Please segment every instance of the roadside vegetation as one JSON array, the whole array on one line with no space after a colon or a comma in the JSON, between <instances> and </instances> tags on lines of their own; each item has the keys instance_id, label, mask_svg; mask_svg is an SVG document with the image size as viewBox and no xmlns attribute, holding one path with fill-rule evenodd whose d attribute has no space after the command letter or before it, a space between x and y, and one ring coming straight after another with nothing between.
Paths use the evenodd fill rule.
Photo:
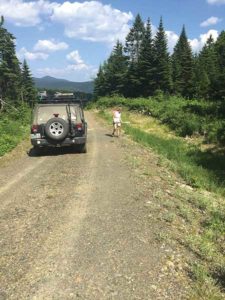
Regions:
<instances>
[{"instance_id":1,"label":"roadside vegetation","mask_svg":"<svg viewBox=\"0 0 225 300\"><path fill-rule=\"evenodd\" d=\"M202 137L185 138L177 136L176 131L171 130L167 125L163 124L158 120L148 115L144 115L137 110L128 110L123 101L122 115L123 125L123 130L127 134L135 141L154 150L162 159L162 164L180 175L192 189L181 188L177 190L172 199L167 200L164 204L169 212L164 217L166 222L172 225L181 217L183 221L181 228L185 227L185 234L173 229L168 234L190 250L197 259L194 263L190 262L190 275L195 283L192 291L190 295L190 299L195 300L199 299L210 300L223 299L225 285L224 281L225 271L224 244L225 246L225 186L224 188L225 176L224 170L225 168L224 155L205 148ZM115 101L116 97L107 100L107 108L105 104L106 99L101 99L95 103L94 107L98 109L99 116L111 124L112 120L112 109L110 104L114 107L119 104L121 107L121 100L125 101L125 99L120 99L120 104ZM146 174L150 172L150 170L146 170Z\"/></svg>"},{"instance_id":2,"label":"roadside vegetation","mask_svg":"<svg viewBox=\"0 0 225 300\"><path fill-rule=\"evenodd\" d=\"M168 223L172 224L181 217L184 223L184 231L180 238L180 242L190 249L198 260L197 264L192 265L190 272L195 280L196 284L190 299L195 300L201 299L208 300L224 299L225 283L225 239L225 163L224 156L225 134L225 92L224 88L225 76L225 31L221 31L216 41L210 36L199 53L193 53L187 35L185 25L182 29L180 36L172 52L168 47L166 32L161 17L156 34L152 35L152 26L149 18L145 24L138 13L123 45L118 40L108 59L100 65L95 81L94 94L96 101L93 106L98 109L100 116L112 123L111 109L119 106L123 108L122 119L129 124L123 124L124 131L134 140L141 144L154 150L166 164L166 166L180 175L186 182L191 190L191 194L183 189L178 190L176 195L174 190L173 198L168 204L169 215L165 217ZM174 227L169 234L174 234ZM177 239L176 234L172 239Z\"/></svg>"},{"instance_id":3,"label":"roadside vegetation","mask_svg":"<svg viewBox=\"0 0 225 300\"><path fill-rule=\"evenodd\" d=\"M209 145L209 141L218 142L218 132L210 132L210 128L213 128L214 119L207 116L198 117L195 113L184 112L174 108L174 102L167 101L167 110L165 110L165 104L160 102L156 99L129 99L114 97L110 98L103 98L96 102L93 106L99 109L101 114L111 122L111 115L104 110L110 107L122 106L126 109L123 112L123 121L127 121L131 124L124 124L122 129L136 141L150 147L173 163L174 168L185 180L189 184L194 187L198 187L225 196L225 171L224 148L223 144L213 143ZM148 114L157 116L158 118L153 118ZM188 103L190 107L195 101ZM192 127L193 121L195 120L195 126ZM177 133L185 138L178 137ZM159 128L164 128L164 130L159 130ZM150 108L153 103L153 109ZM171 107L168 106L171 102ZM175 97L175 104L177 103ZM193 130L197 128L197 131Z\"/></svg>"},{"instance_id":4,"label":"roadside vegetation","mask_svg":"<svg viewBox=\"0 0 225 300\"><path fill-rule=\"evenodd\" d=\"M225 113L225 105L224 101L213 101L187 100L183 97L164 95L160 92L157 96L146 98L126 98L117 96L109 97L102 97L96 102L96 106L102 108L117 106L124 106L129 110L139 112L145 115L152 116L161 121L161 123L168 125L170 129L174 130L178 135L183 137L188 136L202 136L204 144L211 143L218 143L225 144L225 121L224 117Z\"/></svg>"},{"instance_id":5,"label":"roadside vegetation","mask_svg":"<svg viewBox=\"0 0 225 300\"><path fill-rule=\"evenodd\" d=\"M22 65L16 57L15 44L15 38L4 26L4 18L1 16L0 25L0 156L2 156L6 153L14 148L28 133L28 125L30 122L31 109L37 98L37 92L34 86L31 74L27 63L24 59Z\"/></svg>"},{"instance_id":6,"label":"roadside vegetation","mask_svg":"<svg viewBox=\"0 0 225 300\"><path fill-rule=\"evenodd\" d=\"M29 128L31 116L31 111L29 107L25 105L18 107L17 110L9 109L11 110L4 111L4 113L0 113L0 157L2 156L13 149L20 142L28 136L29 132Z\"/></svg>"}]
</instances>

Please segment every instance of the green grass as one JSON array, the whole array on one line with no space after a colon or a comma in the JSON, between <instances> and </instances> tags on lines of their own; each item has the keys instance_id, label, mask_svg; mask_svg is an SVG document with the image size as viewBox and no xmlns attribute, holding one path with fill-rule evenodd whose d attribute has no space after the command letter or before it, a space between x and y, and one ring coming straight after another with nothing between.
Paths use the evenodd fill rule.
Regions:
<instances>
[{"instance_id":1,"label":"green grass","mask_svg":"<svg viewBox=\"0 0 225 300\"><path fill-rule=\"evenodd\" d=\"M217 282L211 277L209 275L206 268L201 265L197 264L195 265L194 265L192 270L194 274L192 274L195 279L195 284L193 289L190 295L189 300L222 300L224 299L223 295L217 285Z\"/></svg>"},{"instance_id":2,"label":"green grass","mask_svg":"<svg viewBox=\"0 0 225 300\"><path fill-rule=\"evenodd\" d=\"M225 183L225 161L223 156L209 153L200 150L196 145L188 144L187 142L180 138L164 136L150 132L146 132L139 128L124 123L123 128L124 132L131 136L133 140L145 146L150 147L159 154L171 161L174 169L177 172L184 178L187 183L194 187L200 187L207 190L220 193L225 196L224 181ZM111 115L101 110L100 115L111 122Z\"/></svg>"},{"instance_id":3,"label":"green grass","mask_svg":"<svg viewBox=\"0 0 225 300\"><path fill-rule=\"evenodd\" d=\"M143 114L152 116L158 119L162 124L166 124L179 135L184 137L194 135L200 135L204 136L205 142L225 143L225 122L224 118L225 114L225 106L224 102L214 101L189 100L176 96L170 96L160 94L157 96L146 99L145 98L129 99L117 96L111 97L103 97L91 104L99 109L120 106L125 107L131 111L137 111Z\"/></svg>"},{"instance_id":4,"label":"green grass","mask_svg":"<svg viewBox=\"0 0 225 300\"><path fill-rule=\"evenodd\" d=\"M29 133L30 117L31 113L29 108L25 106L18 107L18 111L8 111L0 114L0 156L2 156L16 147L18 143L22 141L28 134Z\"/></svg>"},{"instance_id":5,"label":"green grass","mask_svg":"<svg viewBox=\"0 0 225 300\"><path fill-rule=\"evenodd\" d=\"M224 288L225 268L225 261L224 257L225 249L225 204L224 199L225 191L224 187L225 177L225 162L224 157L220 154L204 151L197 145L192 143L188 143L185 139L178 137L166 127L153 118L148 117L129 112L123 111L122 116L123 121L130 121L132 124L123 124L123 129L132 139L140 144L150 148L160 155L164 160L170 162L166 165L174 171L180 174L185 181L190 185L196 188L185 201L181 200L175 209L171 203L166 203L169 211L164 219L167 223L171 223L176 219L176 215L184 219L189 233L183 240L184 244L198 257L199 261L198 266L193 265L192 271L195 282L193 290L190 296L190 300L220 300L224 299L224 293L220 291ZM112 119L111 114L108 110L100 110L99 115L111 124ZM177 191L177 198L182 200L184 191L182 189ZM210 191L205 193L205 190Z\"/></svg>"}]
</instances>

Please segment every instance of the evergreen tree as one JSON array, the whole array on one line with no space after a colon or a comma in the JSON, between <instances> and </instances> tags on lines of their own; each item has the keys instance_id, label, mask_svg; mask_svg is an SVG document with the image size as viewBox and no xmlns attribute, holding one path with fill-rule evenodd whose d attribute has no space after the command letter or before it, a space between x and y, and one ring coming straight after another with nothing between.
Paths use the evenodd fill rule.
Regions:
<instances>
[{"instance_id":1,"label":"evergreen tree","mask_svg":"<svg viewBox=\"0 0 225 300\"><path fill-rule=\"evenodd\" d=\"M33 105L35 102L37 98L37 94L31 74L27 63L25 59L22 66L22 86L21 95L22 101L23 101L29 105L31 107L33 107Z\"/></svg>"},{"instance_id":2,"label":"evergreen tree","mask_svg":"<svg viewBox=\"0 0 225 300\"><path fill-rule=\"evenodd\" d=\"M214 83L215 82L218 71L218 67L217 58L215 50L215 44L213 39L211 35L210 36L207 41L196 60L194 69L195 71L194 83L195 87L195 91L197 90L196 96L206 98L204 99L211 97L213 93L213 89Z\"/></svg>"},{"instance_id":3,"label":"evergreen tree","mask_svg":"<svg viewBox=\"0 0 225 300\"><path fill-rule=\"evenodd\" d=\"M148 17L145 33L140 47L139 69L139 70L141 86L141 95L147 97L153 94L154 84L154 58L153 43L151 25L150 20Z\"/></svg>"},{"instance_id":4,"label":"evergreen tree","mask_svg":"<svg viewBox=\"0 0 225 300\"><path fill-rule=\"evenodd\" d=\"M127 78L126 76L127 81L125 95L128 96L132 97L136 97L140 95L140 88L141 84L140 79L139 66L140 50L142 41L145 31L144 23L143 22L139 14L138 14L135 19L134 23L131 29L126 38L125 46L124 50L127 56L128 62L128 67Z\"/></svg>"},{"instance_id":5,"label":"evergreen tree","mask_svg":"<svg viewBox=\"0 0 225 300\"><path fill-rule=\"evenodd\" d=\"M14 36L10 33L3 27L4 23L4 19L2 16L0 24L0 93L2 98L9 101L14 102L18 102L20 97L20 80L21 74L19 62L16 56L14 40L15 40Z\"/></svg>"},{"instance_id":6,"label":"evergreen tree","mask_svg":"<svg viewBox=\"0 0 225 300\"><path fill-rule=\"evenodd\" d=\"M171 67L169 54L168 51L167 40L165 32L163 25L163 21L161 17L157 33L156 34L154 41L154 58L155 56L154 65L154 70L155 68L154 77L154 86L155 84L154 90L161 90L164 92L170 92L172 87L171 71Z\"/></svg>"},{"instance_id":7,"label":"evergreen tree","mask_svg":"<svg viewBox=\"0 0 225 300\"><path fill-rule=\"evenodd\" d=\"M215 51L217 58L217 71L215 77L215 79L213 85L214 90L213 92L214 98L218 99L222 99L225 100L225 31L222 31L219 36L216 42L215 43Z\"/></svg>"},{"instance_id":8,"label":"evergreen tree","mask_svg":"<svg viewBox=\"0 0 225 300\"><path fill-rule=\"evenodd\" d=\"M112 52L107 62L107 66L105 75L108 83L109 91L110 94L124 94L125 85L127 72L127 59L123 52L123 46L118 40L117 43Z\"/></svg>"},{"instance_id":9,"label":"evergreen tree","mask_svg":"<svg viewBox=\"0 0 225 300\"><path fill-rule=\"evenodd\" d=\"M131 29L126 38L125 44L125 48L124 49L126 54L127 54L129 61L134 62L138 62L139 58L140 48L141 44L144 34L145 30L143 21L142 20L140 15L138 14L135 19L134 23Z\"/></svg>"},{"instance_id":10,"label":"evergreen tree","mask_svg":"<svg viewBox=\"0 0 225 300\"><path fill-rule=\"evenodd\" d=\"M209 94L210 81L207 73L199 58L200 57L196 55L194 58L194 66L193 85L193 95L198 98L204 98L204 99L208 98Z\"/></svg>"},{"instance_id":11,"label":"evergreen tree","mask_svg":"<svg viewBox=\"0 0 225 300\"><path fill-rule=\"evenodd\" d=\"M94 99L97 99L98 97L105 96L106 94L106 83L105 70L107 67L106 68L106 63L105 61L103 65L104 66L100 65L96 78L94 82Z\"/></svg>"},{"instance_id":12,"label":"evergreen tree","mask_svg":"<svg viewBox=\"0 0 225 300\"><path fill-rule=\"evenodd\" d=\"M193 57L191 47L188 41L186 34L185 27L183 27L183 28L178 41L174 49L174 52L172 57L173 75L173 88L174 92L180 94L185 97L191 97L193 94Z\"/></svg>"}]
</instances>

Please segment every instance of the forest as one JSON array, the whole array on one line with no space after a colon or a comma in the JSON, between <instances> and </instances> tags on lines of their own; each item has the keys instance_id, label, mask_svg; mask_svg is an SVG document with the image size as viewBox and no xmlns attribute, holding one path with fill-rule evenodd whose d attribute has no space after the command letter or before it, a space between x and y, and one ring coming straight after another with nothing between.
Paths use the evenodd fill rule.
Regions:
<instances>
[{"instance_id":1,"label":"forest","mask_svg":"<svg viewBox=\"0 0 225 300\"><path fill-rule=\"evenodd\" d=\"M108 96L101 101L105 106L120 105L126 106L130 110L135 110L150 114L167 124L181 136L197 134L203 135L207 142L225 143L225 124L224 120L225 112L225 31L222 31L216 41L210 36L199 53L193 53L186 32L185 25L182 29L181 33L172 53L169 53L166 32L161 18L156 34L153 37L150 19L145 24L138 13L123 45L119 40L108 59L100 66L95 80L94 95L95 99Z\"/></svg>"},{"instance_id":2,"label":"forest","mask_svg":"<svg viewBox=\"0 0 225 300\"><path fill-rule=\"evenodd\" d=\"M118 40L109 58L100 66L95 83L95 96L102 96L116 94L122 95L126 97L147 97L152 96L160 90L164 93L172 95L179 95L188 99L195 98L209 100L224 100L225 92L225 31L222 31L215 42L211 35L202 49L199 53L193 53L186 33L185 26L183 26L180 36L174 48L173 53L169 53L168 48L168 43L164 27L162 17L155 36L152 35L152 26L149 18L145 26L139 14L138 14L125 40L125 46Z\"/></svg>"},{"instance_id":3,"label":"forest","mask_svg":"<svg viewBox=\"0 0 225 300\"><path fill-rule=\"evenodd\" d=\"M36 92L30 71L26 60L21 64L16 55L15 44L15 38L4 26L4 19L5 18L1 17L0 28L0 88L1 110L6 104L16 106L27 103L30 107L35 100L37 96Z\"/></svg>"},{"instance_id":4,"label":"forest","mask_svg":"<svg viewBox=\"0 0 225 300\"><path fill-rule=\"evenodd\" d=\"M35 88L30 70L25 59L22 64L16 56L15 43L15 38L4 26L4 18L1 16L0 27L0 133L1 131L0 140L0 157L15 147L28 133L28 129L31 114L30 110L37 99L37 92Z\"/></svg>"}]
</instances>

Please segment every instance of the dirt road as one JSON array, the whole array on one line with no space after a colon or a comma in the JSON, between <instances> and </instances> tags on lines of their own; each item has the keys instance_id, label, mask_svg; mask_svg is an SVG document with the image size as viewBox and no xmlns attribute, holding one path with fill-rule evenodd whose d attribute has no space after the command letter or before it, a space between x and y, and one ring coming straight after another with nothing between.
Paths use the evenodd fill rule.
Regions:
<instances>
[{"instance_id":1,"label":"dirt road","mask_svg":"<svg viewBox=\"0 0 225 300\"><path fill-rule=\"evenodd\" d=\"M120 139L112 138L107 135L112 130L99 123L91 113L87 113L89 127L88 148L88 154L72 153L60 150L40 157L29 157L26 153L19 159L13 161L0 169L1 233L1 286L0 299L129 299L185 299L185 288L179 280L163 276L162 265L165 254L160 243L155 242L155 230L164 230L149 220L149 204L152 200L152 193L146 194L139 188L137 176L127 160L126 155L131 146L124 138ZM156 180L151 186L158 185Z\"/></svg>"}]
</instances>

